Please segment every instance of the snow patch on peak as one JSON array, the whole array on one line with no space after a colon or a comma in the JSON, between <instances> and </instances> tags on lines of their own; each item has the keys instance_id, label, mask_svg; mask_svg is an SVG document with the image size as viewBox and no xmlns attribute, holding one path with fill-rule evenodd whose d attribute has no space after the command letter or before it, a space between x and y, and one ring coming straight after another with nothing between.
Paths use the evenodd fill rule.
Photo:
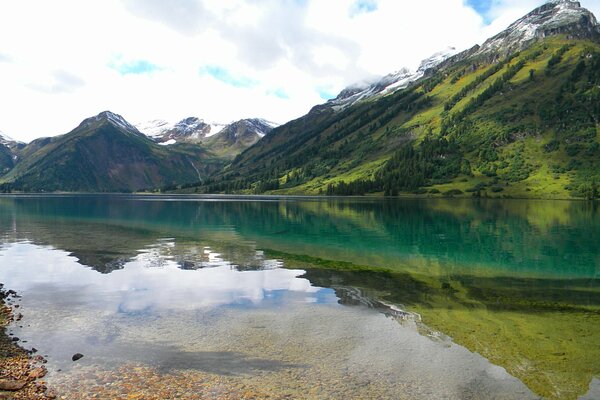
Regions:
<instances>
[{"instance_id":1,"label":"snow patch on peak","mask_svg":"<svg viewBox=\"0 0 600 400\"><path fill-rule=\"evenodd\" d=\"M161 144L171 140L182 141L200 142L209 137L216 135L225 128L228 124L209 122L197 117L187 117L175 123L159 119L149 121L136 124L136 127L142 132L156 142Z\"/></svg>"},{"instance_id":2,"label":"snow patch on peak","mask_svg":"<svg viewBox=\"0 0 600 400\"><path fill-rule=\"evenodd\" d=\"M421 71L424 73L428 70L434 68L440 64L447 59L457 54L457 48L450 46L445 49L441 51L434 54L428 58L422 61L419 66L417 71Z\"/></svg>"},{"instance_id":3,"label":"snow patch on peak","mask_svg":"<svg viewBox=\"0 0 600 400\"><path fill-rule=\"evenodd\" d=\"M192 134L192 133L205 125L204 120L200 119L196 117L187 117L178 122L173 127L178 130L181 134L186 135Z\"/></svg>"},{"instance_id":4,"label":"snow patch on peak","mask_svg":"<svg viewBox=\"0 0 600 400\"><path fill-rule=\"evenodd\" d=\"M128 122L121 116L115 113L108 111L104 111L95 116L85 119L78 127L84 128L96 123L107 122L115 126L132 133L140 134L139 130L134 126Z\"/></svg>"},{"instance_id":5,"label":"snow patch on peak","mask_svg":"<svg viewBox=\"0 0 600 400\"><path fill-rule=\"evenodd\" d=\"M570 6L575 7L581 7L580 1L576 0L551 0L546 3L551 4L553 4L562 7L566 7Z\"/></svg>"},{"instance_id":6,"label":"snow patch on peak","mask_svg":"<svg viewBox=\"0 0 600 400\"><path fill-rule=\"evenodd\" d=\"M227 125L228 124L213 123L209 123L209 126L210 128L208 133L206 133L205 137L210 137L215 135L221 132Z\"/></svg>"},{"instance_id":7,"label":"snow patch on peak","mask_svg":"<svg viewBox=\"0 0 600 400\"><path fill-rule=\"evenodd\" d=\"M12 149L17 148L24 146L25 146L25 143L16 140L5 134L1 131L0 132L0 145L2 145L12 150ZM17 160L16 159L17 156L13 156L13 159Z\"/></svg>"},{"instance_id":8,"label":"snow patch on peak","mask_svg":"<svg viewBox=\"0 0 600 400\"><path fill-rule=\"evenodd\" d=\"M259 123L272 129L276 128L280 126L280 124L276 123L275 122L260 118L254 120L259 122Z\"/></svg>"},{"instance_id":9,"label":"snow patch on peak","mask_svg":"<svg viewBox=\"0 0 600 400\"><path fill-rule=\"evenodd\" d=\"M105 111L101 113L95 118L98 120L105 119L113 124L126 130L135 132L139 133L138 129L127 121L120 115L109 111Z\"/></svg>"},{"instance_id":10,"label":"snow patch on peak","mask_svg":"<svg viewBox=\"0 0 600 400\"><path fill-rule=\"evenodd\" d=\"M165 130L173 129L173 124L161 119L156 119L149 121L135 124L136 128L141 132L153 139L160 137Z\"/></svg>"},{"instance_id":11,"label":"snow patch on peak","mask_svg":"<svg viewBox=\"0 0 600 400\"><path fill-rule=\"evenodd\" d=\"M10 137L2 132L1 130L0 132L0 143L7 142L14 142L15 140Z\"/></svg>"},{"instance_id":12,"label":"snow patch on peak","mask_svg":"<svg viewBox=\"0 0 600 400\"><path fill-rule=\"evenodd\" d=\"M384 77L378 82L376 87L375 94L388 94L400 89L405 88L412 82L420 78L424 75L424 71L418 71L415 73L405 68L390 75ZM383 86L384 89L378 90L380 86Z\"/></svg>"},{"instance_id":13,"label":"snow patch on peak","mask_svg":"<svg viewBox=\"0 0 600 400\"><path fill-rule=\"evenodd\" d=\"M196 117L187 117L175 123L171 123L161 119L153 120L143 123L136 124L140 131L149 136L152 140L161 145L170 145L178 142L207 143L208 139L220 134L229 135L236 138L238 133L245 132L243 136L249 132L257 135L261 138L263 137L279 124L258 118L241 120L227 124L206 121Z\"/></svg>"},{"instance_id":14,"label":"snow patch on peak","mask_svg":"<svg viewBox=\"0 0 600 400\"><path fill-rule=\"evenodd\" d=\"M565 34L579 38L600 38L600 31L596 19L592 13L581 6L580 1L570 0L552 0L537 8L513 23L505 30L487 40L475 54L483 54L496 53L507 54L525 48L532 40L558 34Z\"/></svg>"},{"instance_id":15,"label":"snow patch on peak","mask_svg":"<svg viewBox=\"0 0 600 400\"><path fill-rule=\"evenodd\" d=\"M243 120L249 125L249 129L262 138L273 129L280 125L273 122L258 118Z\"/></svg>"},{"instance_id":16,"label":"snow patch on peak","mask_svg":"<svg viewBox=\"0 0 600 400\"><path fill-rule=\"evenodd\" d=\"M330 106L336 111L342 110L361 101L377 96L381 96L386 95L407 87L412 83L420 79L426 75L427 71L435 67L456 53L455 47L449 47L444 50L436 53L430 57L422 61L415 72L408 69L404 68L380 78L369 82L365 81L354 84L342 90L336 98L328 101L326 105Z\"/></svg>"}]
</instances>

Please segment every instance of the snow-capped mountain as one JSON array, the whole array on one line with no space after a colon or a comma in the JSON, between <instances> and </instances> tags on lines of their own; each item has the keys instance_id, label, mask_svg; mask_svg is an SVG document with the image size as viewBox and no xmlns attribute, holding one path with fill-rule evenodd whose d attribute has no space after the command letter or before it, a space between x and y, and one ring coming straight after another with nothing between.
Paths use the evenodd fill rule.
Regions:
<instances>
[{"instance_id":1,"label":"snow-capped mountain","mask_svg":"<svg viewBox=\"0 0 600 400\"><path fill-rule=\"evenodd\" d=\"M4 145L10 141L12 141L12 139L10 138L1 131L0 132L0 144L2 144Z\"/></svg>"},{"instance_id":2,"label":"snow-capped mountain","mask_svg":"<svg viewBox=\"0 0 600 400\"><path fill-rule=\"evenodd\" d=\"M405 88L425 76L428 70L443 68L444 65L453 63L469 57L480 56L489 56L497 58L525 48L537 39L559 34L565 34L572 38L587 39L600 39L600 26L591 12L581 6L580 1L568 0L552 0L514 22L505 30L487 40L480 46L476 46L457 55L455 49L451 47L432 56L422 61L418 69L414 72L404 68L383 77L375 81L357 83L346 88L335 98L322 105L315 107L317 110L330 107L337 111L342 110L361 101L377 96L383 96Z\"/></svg>"},{"instance_id":3,"label":"snow-capped mountain","mask_svg":"<svg viewBox=\"0 0 600 400\"><path fill-rule=\"evenodd\" d=\"M370 81L358 83L345 88L335 99L329 100L326 104L315 107L317 110L330 107L337 111L342 110L361 101L377 96L382 96L407 87L424 76L428 70L437 69L469 57L480 56L489 56L496 58L524 49L537 39L559 34L564 34L571 38L588 39L600 39L600 28L594 15L588 10L582 7L579 1L569 0L553 0L535 9L512 24L505 30L487 40L481 45L457 54L454 48L449 48L444 51L437 53L422 62L418 69L414 72L404 68L383 77L374 82Z\"/></svg>"},{"instance_id":4,"label":"snow-capped mountain","mask_svg":"<svg viewBox=\"0 0 600 400\"><path fill-rule=\"evenodd\" d=\"M142 133L133 125L124 119L121 115L114 113L110 111L103 111L97 115L86 119L81 122L78 128L87 128L91 126L100 124L107 123L119 128L132 134L141 135Z\"/></svg>"},{"instance_id":5,"label":"snow-capped mountain","mask_svg":"<svg viewBox=\"0 0 600 400\"><path fill-rule=\"evenodd\" d=\"M163 133L173 128L174 125L164 120L157 119L149 121L135 124L138 130L139 130L149 137L154 139L162 137Z\"/></svg>"},{"instance_id":6,"label":"snow-capped mountain","mask_svg":"<svg viewBox=\"0 0 600 400\"><path fill-rule=\"evenodd\" d=\"M223 135L227 136L227 142L230 142L232 137L236 137L243 138L244 142L256 142L278 125L262 119L245 119L228 124L212 123L208 123L203 120L196 117L189 117L173 124L163 120L155 120L145 123L137 124L138 129L156 142L163 145L168 145L180 142L208 143L210 138ZM248 140L250 136L254 136L252 140ZM211 138L210 143L215 141Z\"/></svg>"},{"instance_id":7,"label":"snow-capped mountain","mask_svg":"<svg viewBox=\"0 0 600 400\"><path fill-rule=\"evenodd\" d=\"M12 149L16 147L21 147L25 145L25 143L17 141L0 131L0 145L6 146L7 148Z\"/></svg>"},{"instance_id":8,"label":"snow-capped mountain","mask_svg":"<svg viewBox=\"0 0 600 400\"><path fill-rule=\"evenodd\" d=\"M585 39L600 39L600 28L595 17L589 10L582 8L579 1L567 0L553 0L537 8L513 23L505 30L487 40L477 51L475 55L481 54L496 53L503 55L525 48L534 40L558 34L565 34L572 38Z\"/></svg>"},{"instance_id":9,"label":"snow-capped mountain","mask_svg":"<svg viewBox=\"0 0 600 400\"><path fill-rule=\"evenodd\" d=\"M356 103L375 96L390 94L400 89L404 89L411 83L416 81L425 76L426 72L444 61L456 53L456 48L450 47L445 50L437 53L422 61L420 65L416 71L412 71L406 68L403 68L393 73L387 75L373 82L362 82L348 87L341 91L339 95L334 99L328 101L326 105L337 111L344 109Z\"/></svg>"},{"instance_id":10,"label":"snow-capped mountain","mask_svg":"<svg viewBox=\"0 0 600 400\"><path fill-rule=\"evenodd\" d=\"M230 124L225 127L217 134L207 139L204 143L206 147L215 153L227 158L232 158L257 142L278 125L262 119L243 119Z\"/></svg>"},{"instance_id":11,"label":"snow-capped mountain","mask_svg":"<svg viewBox=\"0 0 600 400\"><path fill-rule=\"evenodd\" d=\"M135 124L139 130L158 143L166 145L175 143L179 141L196 142L201 142L205 139L218 133L227 125L216 123L208 123L203 120L196 117L187 117L175 123L171 123L164 120L154 120L143 123Z\"/></svg>"},{"instance_id":12,"label":"snow-capped mountain","mask_svg":"<svg viewBox=\"0 0 600 400\"><path fill-rule=\"evenodd\" d=\"M218 133L218 137L226 137L230 141L258 137L259 139L263 137L278 125L263 119L253 118L255 119L245 119L237 121L226 126Z\"/></svg>"}]
</instances>

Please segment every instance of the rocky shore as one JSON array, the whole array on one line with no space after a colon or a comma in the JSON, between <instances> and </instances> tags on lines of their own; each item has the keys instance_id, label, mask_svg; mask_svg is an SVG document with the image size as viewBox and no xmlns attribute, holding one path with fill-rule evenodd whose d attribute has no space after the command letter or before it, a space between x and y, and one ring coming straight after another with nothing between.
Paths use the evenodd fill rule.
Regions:
<instances>
[{"instance_id":1,"label":"rocky shore","mask_svg":"<svg viewBox=\"0 0 600 400\"><path fill-rule=\"evenodd\" d=\"M20 322L23 317L19 310L20 296L12 290L5 290L0 283L0 399L18 399L38 400L55 399L58 395L48 387L43 379L47 372L45 365L46 361L41 355L37 355L35 349L26 350L18 344L20 339L7 333L7 326L12 322Z\"/></svg>"}]
</instances>

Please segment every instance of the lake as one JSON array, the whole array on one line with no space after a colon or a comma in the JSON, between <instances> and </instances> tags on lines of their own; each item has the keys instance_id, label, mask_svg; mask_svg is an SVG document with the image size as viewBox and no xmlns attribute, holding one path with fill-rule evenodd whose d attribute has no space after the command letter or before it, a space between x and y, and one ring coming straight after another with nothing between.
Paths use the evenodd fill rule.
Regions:
<instances>
[{"instance_id":1,"label":"lake","mask_svg":"<svg viewBox=\"0 0 600 400\"><path fill-rule=\"evenodd\" d=\"M19 293L22 319L7 328L27 350L34 347L49 360L47 382L67 398L211 399L216 398L401 399L596 399L600 398L600 208L597 202L434 199L215 197L107 195L0 196L0 282ZM74 363L70 357L77 352L85 356Z\"/></svg>"}]
</instances>

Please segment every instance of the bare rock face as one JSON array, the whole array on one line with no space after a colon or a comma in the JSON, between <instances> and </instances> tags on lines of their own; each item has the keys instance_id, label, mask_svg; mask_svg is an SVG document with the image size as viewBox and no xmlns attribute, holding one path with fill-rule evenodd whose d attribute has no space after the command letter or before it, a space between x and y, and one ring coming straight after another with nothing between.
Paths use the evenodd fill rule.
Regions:
<instances>
[{"instance_id":1,"label":"bare rock face","mask_svg":"<svg viewBox=\"0 0 600 400\"><path fill-rule=\"evenodd\" d=\"M202 143L208 138L217 134L226 126L224 124L210 123L206 122L202 119L195 117L187 117L173 124L163 120L155 120L136 125L137 128L157 143L166 145L181 142Z\"/></svg>"},{"instance_id":2,"label":"bare rock face","mask_svg":"<svg viewBox=\"0 0 600 400\"><path fill-rule=\"evenodd\" d=\"M588 10L582 7L579 1L567 0L553 0L535 9L512 24L505 30L489 39L479 48L476 54L481 55L496 53L501 56L525 48L537 39L555 35L564 34L571 38L600 40L600 28L594 15Z\"/></svg>"}]
</instances>

